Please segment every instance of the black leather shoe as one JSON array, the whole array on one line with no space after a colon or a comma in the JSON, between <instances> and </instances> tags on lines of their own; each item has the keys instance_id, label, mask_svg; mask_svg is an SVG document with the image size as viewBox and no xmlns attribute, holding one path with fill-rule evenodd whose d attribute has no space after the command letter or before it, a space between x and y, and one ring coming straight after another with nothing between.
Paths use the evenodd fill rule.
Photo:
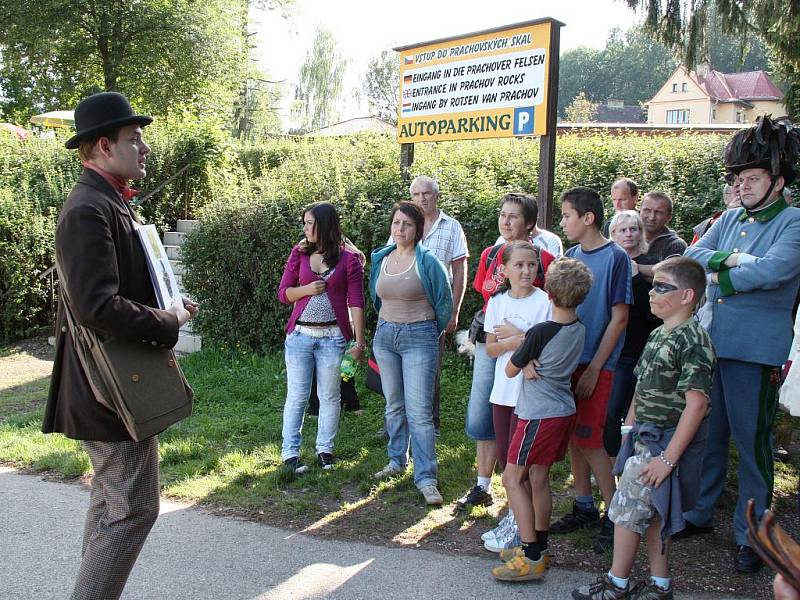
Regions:
<instances>
[{"instance_id":1,"label":"black leather shoe","mask_svg":"<svg viewBox=\"0 0 800 600\"><path fill-rule=\"evenodd\" d=\"M613 550L614 538L614 523L612 523L606 514L600 519L600 531L593 546L595 553L601 554Z\"/></svg>"},{"instance_id":2,"label":"black leather shoe","mask_svg":"<svg viewBox=\"0 0 800 600\"><path fill-rule=\"evenodd\" d=\"M672 539L684 539L699 535L705 535L713 532L713 526L699 526L694 524L687 520L685 523L685 528L672 536Z\"/></svg>"},{"instance_id":3,"label":"black leather shoe","mask_svg":"<svg viewBox=\"0 0 800 600\"><path fill-rule=\"evenodd\" d=\"M761 559L752 548L746 545L738 545L734 563L734 564L737 571L745 573L755 573L762 567L762 561Z\"/></svg>"},{"instance_id":4,"label":"black leather shoe","mask_svg":"<svg viewBox=\"0 0 800 600\"><path fill-rule=\"evenodd\" d=\"M551 533L559 534L568 533L581 529L598 527L601 521L599 511L594 506L590 509L582 509L574 502L572 512L565 515L557 521L551 524L550 529ZM612 525L612 533L613 531L613 523Z\"/></svg>"},{"instance_id":5,"label":"black leather shoe","mask_svg":"<svg viewBox=\"0 0 800 600\"><path fill-rule=\"evenodd\" d=\"M467 506L490 506L493 502L493 498L491 494L482 487L476 484L469 492L457 500L456 507L458 509L463 509Z\"/></svg>"}]
</instances>

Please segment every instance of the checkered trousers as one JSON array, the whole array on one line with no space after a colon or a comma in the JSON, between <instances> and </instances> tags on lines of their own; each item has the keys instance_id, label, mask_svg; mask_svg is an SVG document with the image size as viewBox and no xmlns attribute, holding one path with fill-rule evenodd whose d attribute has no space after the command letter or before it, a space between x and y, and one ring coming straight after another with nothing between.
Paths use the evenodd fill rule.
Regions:
<instances>
[{"instance_id":1,"label":"checkered trousers","mask_svg":"<svg viewBox=\"0 0 800 600\"><path fill-rule=\"evenodd\" d=\"M154 436L141 442L129 441L106 442L82 441L82 445L88 454L94 468L90 500L84 531L82 559L71 600L114 600L120 597L132 568L159 513L158 437Z\"/></svg>"}]
</instances>

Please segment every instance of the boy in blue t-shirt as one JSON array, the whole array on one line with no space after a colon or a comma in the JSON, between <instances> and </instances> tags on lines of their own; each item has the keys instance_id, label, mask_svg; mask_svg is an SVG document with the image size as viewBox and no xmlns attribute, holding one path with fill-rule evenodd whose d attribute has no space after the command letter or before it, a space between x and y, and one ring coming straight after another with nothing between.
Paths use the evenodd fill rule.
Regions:
<instances>
[{"instance_id":1,"label":"boy in blue t-shirt","mask_svg":"<svg viewBox=\"0 0 800 600\"><path fill-rule=\"evenodd\" d=\"M576 308L584 299L592 284L591 274L588 268L577 260L562 258L554 261L547 270L545 289L552 302L552 319L534 325L526 334L523 342L513 354L505 368L505 376L514 377L521 371L525 371L522 388L517 401L503 482L519 528L521 547L501 551L500 556L507 563L492 570L495 578L505 581L527 581L541 578L549 566L548 536L552 504L549 476L551 465L565 457L574 419L575 405L570 384L571 377L577 366L583 349L585 329L577 317Z\"/></svg>"},{"instance_id":2,"label":"boy in blue t-shirt","mask_svg":"<svg viewBox=\"0 0 800 600\"><path fill-rule=\"evenodd\" d=\"M609 458L604 448L603 438L608 400L612 389L613 375L624 341L624 334L632 301L632 279L631 260L622 248L602 236L600 229L603 221L603 202L596 190L577 186L561 194L562 215L561 226L568 238L579 243L568 249L564 255L582 261L591 270L593 282L587 297L577 309L577 315L586 328L586 339L579 366L572 378L576 405L575 427L570 443L570 459L576 495L573 510L551 526L552 533L566 533L578 529L600 525L600 532L594 549L601 552L613 547L614 525L605 515L602 519L594 505L589 472L594 474L606 507L610 505L615 489Z\"/></svg>"}]
</instances>

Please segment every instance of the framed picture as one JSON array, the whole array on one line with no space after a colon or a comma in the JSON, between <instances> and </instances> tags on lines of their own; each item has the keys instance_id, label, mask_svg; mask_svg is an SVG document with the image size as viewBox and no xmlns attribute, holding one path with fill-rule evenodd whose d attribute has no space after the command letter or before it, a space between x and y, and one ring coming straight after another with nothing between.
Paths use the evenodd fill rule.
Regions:
<instances>
[{"instance_id":1,"label":"framed picture","mask_svg":"<svg viewBox=\"0 0 800 600\"><path fill-rule=\"evenodd\" d=\"M182 298L175 275L155 225L150 224L140 226L136 230L143 247L148 263L148 267L158 303L160 308L167 309L177 301L182 303Z\"/></svg>"}]
</instances>

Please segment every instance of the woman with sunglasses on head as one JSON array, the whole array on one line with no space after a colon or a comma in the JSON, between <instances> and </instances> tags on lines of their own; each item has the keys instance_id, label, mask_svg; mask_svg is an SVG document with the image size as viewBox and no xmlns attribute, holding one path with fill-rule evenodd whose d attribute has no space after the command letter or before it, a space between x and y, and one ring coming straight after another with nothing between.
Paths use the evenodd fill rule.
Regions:
<instances>
[{"instance_id":1,"label":"woman with sunglasses on head","mask_svg":"<svg viewBox=\"0 0 800 600\"><path fill-rule=\"evenodd\" d=\"M340 365L348 343L355 338L355 342L348 352L357 360L362 360L365 347L364 319L363 268L360 255L345 243L340 227L339 215L332 204L322 202L311 205L303 211L303 230L305 238L293 248L287 261L277 294L281 302L294 305L286 327L285 356L287 375L287 398L284 406L281 456L286 468L297 474L305 473L309 468L300 461L301 429L311 387L311 378L316 374L317 393L320 404L316 448L319 465L326 470L334 466L333 446L340 415Z\"/></svg>"}]
</instances>

